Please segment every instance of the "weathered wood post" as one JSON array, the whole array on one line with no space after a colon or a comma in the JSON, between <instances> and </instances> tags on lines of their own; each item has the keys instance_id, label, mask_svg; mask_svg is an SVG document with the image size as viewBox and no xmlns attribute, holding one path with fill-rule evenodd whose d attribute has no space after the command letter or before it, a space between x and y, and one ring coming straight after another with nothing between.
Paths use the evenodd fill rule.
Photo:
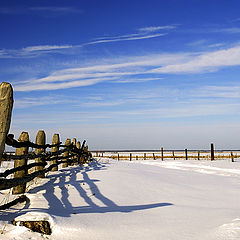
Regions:
<instances>
[{"instance_id":1,"label":"weathered wood post","mask_svg":"<svg viewBox=\"0 0 240 240\"><path fill-rule=\"evenodd\" d=\"M200 151L198 151L198 160L200 160Z\"/></svg>"},{"instance_id":2,"label":"weathered wood post","mask_svg":"<svg viewBox=\"0 0 240 240\"><path fill-rule=\"evenodd\" d=\"M55 133L52 138L52 145L58 144L60 143L60 139L59 134L57 134ZM51 148L51 152L55 152L59 151L59 146L55 146ZM58 163L57 162L57 160L52 160L51 162L50 160L50 165ZM58 171L58 166L56 166L52 168L51 171ZM55 157L57 157L57 155L52 156Z\"/></svg>"},{"instance_id":3,"label":"weathered wood post","mask_svg":"<svg viewBox=\"0 0 240 240\"><path fill-rule=\"evenodd\" d=\"M118 152L118 162L120 159L120 157Z\"/></svg>"},{"instance_id":4,"label":"weathered wood post","mask_svg":"<svg viewBox=\"0 0 240 240\"><path fill-rule=\"evenodd\" d=\"M188 160L188 151L189 150L185 149L185 159Z\"/></svg>"},{"instance_id":5,"label":"weathered wood post","mask_svg":"<svg viewBox=\"0 0 240 240\"><path fill-rule=\"evenodd\" d=\"M71 158L72 163L71 161L70 165L72 166L76 164L76 157L75 156ZM72 143L72 145L76 147L76 142L77 142L76 138L73 138Z\"/></svg>"},{"instance_id":6,"label":"weathered wood post","mask_svg":"<svg viewBox=\"0 0 240 240\"><path fill-rule=\"evenodd\" d=\"M13 187L12 194L18 194L25 193L26 187L26 183L19 185L15 187ZM27 164L27 159L23 159L25 158L21 159L16 159L14 162L14 168L22 166L26 166ZM28 154L28 147L23 147L19 148L16 148L15 155L24 155ZM18 139L19 142L22 142L29 141L29 136L27 132L22 132L19 138ZM28 172L27 170L22 170L14 173L14 178L20 178L26 176Z\"/></svg>"},{"instance_id":7,"label":"weathered wood post","mask_svg":"<svg viewBox=\"0 0 240 240\"><path fill-rule=\"evenodd\" d=\"M214 145L215 144L211 143L211 161L215 160L214 159Z\"/></svg>"},{"instance_id":8,"label":"weathered wood post","mask_svg":"<svg viewBox=\"0 0 240 240\"><path fill-rule=\"evenodd\" d=\"M144 153L144 160L146 160L146 153Z\"/></svg>"},{"instance_id":9,"label":"weathered wood post","mask_svg":"<svg viewBox=\"0 0 240 240\"><path fill-rule=\"evenodd\" d=\"M36 141L35 143L39 145L45 145L46 143L46 136L44 131L43 130L39 130L36 136ZM45 152L45 149L43 148L36 148L35 150L35 154L40 154ZM35 161L36 163L40 163L44 162L44 159L42 158L36 158ZM35 169L37 171L43 170L45 168L42 166L36 166ZM44 178L45 176L44 172L43 174L38 175L39 178Z\"/></svg>"},{"instance_id":10,"label":"weathered wood post","mask_svg":"<svg viewBox=\"0 0 240 240\"><path fill-rule=\"evenodd\" d=\"M173 159L174 161L175 159L175 155L174 151L172 151Z\"/></svg>"},{"instance_id":11,"label":"weathered wood post","mask_svg":"<svg viewBox=\"0 0 240 240\"><path fill-rule=\"evenodd\" d=\"M132 153L130 153L130 161L132 161Z\"/></svg>"},{"instance_id":12,"label":"weathered wood post","mask_svg":"<svg viewBox=\"0 0 240 240\"><path fill-rule=\"evenodd\" d=\"M8 133L10 127L12 110L13 104L13 90L11 84L4 82L2 82L0 86L0 162L1 164L2 154L5 148L5 145L6 137Z\"/></svg>"},{"instance_id":13,"label":"weathered wood post","mask_svg":"<svg viewBox=\"0 0 240 240\"><path fill-rule=\"evenodd\" d=\"M161 156L162 162L164 160L163 151L163 147L161 147Z\"/></svg>"},{"instance_id":14,"label":"weathered wood post","mask_svg":"<svg viewBox=\"0 0 240 240\"><path fill-rule=\"evenodd\" d=\"M66 146L65 149L69 146L71 145L71 139L67 139L65 143ZM64 168L68 167L69 163L68 165L68 158L64 160L66 161L66 162L62 164L63 169ZM65 157L68 157L69 155L69 151L67 151L63 153L64 158Z\"/></svg>"},{"instance_id":15,"label":"weathered wood post","mask_svg":"<svg viewBox=\"0 0 240 240\"><path fill-rule=\"evenodd\" d=\"M138 160L138 155L136 155L136 160Z\"/></svg>"},{"instance_id":16,"label":"weathered wood post","mask_svg":"<svg viewBox=\"0 0 240 240\"><path fill-rule=\"evenodd\" d=\"M153 160L155 160L155 154L153 152Z\"/></svg>"},{"instance_id":17,"label":"weathered wood post","mask_svg":"<svg viewBox=\"0 0 240 240\"><path fill-rule=\"evenodd\" d=\"M80 141L77 141L76 146L76 147L79 151L81 147L81 145ZM77 157L77 163L75 164L79 164L80 162L79 163L80 159L79 154Z\"/></svg>"},{"instance_id":18,"label":"weathered wood post","mask_svg":"<svg viewBox=\"0 0 240 240\"><path fill-rule=\"evenodd\" d=\"M232 151L231 154L231 161L234 162L234 156Z\"/></svg>"}]
</instances>

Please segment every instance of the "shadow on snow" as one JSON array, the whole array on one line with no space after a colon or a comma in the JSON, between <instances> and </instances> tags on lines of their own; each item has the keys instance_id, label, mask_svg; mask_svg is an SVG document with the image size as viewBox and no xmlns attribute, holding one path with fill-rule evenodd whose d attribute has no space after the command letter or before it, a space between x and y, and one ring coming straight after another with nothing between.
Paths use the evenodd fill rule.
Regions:
<instances>
[{"instance_id":1,"label":"shadow on snow","mask_svg":"<svg viewBox=\"0 0 240 240\"><path fill-rule=\"evenodd\" d=\"M71 167L67 169L63 169L59 170L59 173L48 176L49 181L42 185L30 190L29 193L35 194L41 191L44 191L43 195L48 202L49 209L39 208L30 208L31 211L39 211L48 213L52 215L64 217L69 217L73 214L90 213L96 213L119 212L125 213L135 211L148 209L167 206L174 205L170 203L157 203L140 205L126 206L120 206L115 203L101 193L95 182L100 181L96 179L90 179L88 175L89 171L105 170L107 165L101 164L94 160L86 167L79 166L75 167ZM73 186L84 200L88 206L73 207L69 199L69 188ZM27 203L23 209L19 211L15 212L9 211L4 211L4 212L0 219L3 220L11 220L17 216L24 213L28 211L29 203ZM60 188L61 194L60 200L54 193L56 185ZM92 199L97 199L105 205L104 207L97 205ZM81 172L83 180L77 180L77 175Z\"/></svg>"}]
</instances>

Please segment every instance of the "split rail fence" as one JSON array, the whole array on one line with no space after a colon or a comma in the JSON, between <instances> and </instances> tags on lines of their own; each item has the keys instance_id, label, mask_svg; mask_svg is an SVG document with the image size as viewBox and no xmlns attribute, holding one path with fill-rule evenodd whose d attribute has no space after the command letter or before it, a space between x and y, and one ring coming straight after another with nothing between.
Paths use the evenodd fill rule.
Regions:
<instances>
[{"instance_id":1,"label":"split rail fence","mask_svg":"<svg viewBox=\"0 0 240 240\"><path fill-rule=\"evenodd\" d=\"M88 150L88 146L85 146L86 141L84 140L82 144L74 138L72 142L71 139L67 139L64 145L60 142L59 134L54 134L52 138L52 144L46 144L46 136L43 130L38 131L35 143L29 141L29 134L26 132L22 132L18 140L15 140L13 134L8 134L10 126L13 103L13 91L11 85L3 82L0 86L0 159L1 163L4 161L14 161L14 167L10 169L6 169L4 172L0 172L0 190L12 189L12 194L23 194L26 190L26 184L36 178L44 178L46 174L51 171L57 171L61 163L62 168L78 164L83 164L91 161L91 154ZM13 201L0 206L0 210L4 210L20 202L29 201L25 195L22 195ZM5 144L14 148L16 148L15 154L12 154L4 152ZM35 150L29 153L29 148L34 148ZM50 151L46 151L47 147L52 149Z\"/></svg>"}]
</instances>

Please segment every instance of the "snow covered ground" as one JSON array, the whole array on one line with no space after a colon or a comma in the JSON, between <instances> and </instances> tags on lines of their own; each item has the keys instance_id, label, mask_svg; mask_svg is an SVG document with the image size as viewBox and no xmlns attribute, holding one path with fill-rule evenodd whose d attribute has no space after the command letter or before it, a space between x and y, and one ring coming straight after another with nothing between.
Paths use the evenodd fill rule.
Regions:
<instances>
[{"instance_id":1,"label":"snow covered ground","mask_svg":"<svg viewBox=\"0 0 240 240\"><path fill-rule=\"evenodd\" d=\"M9 210L1 211L0 224L0 239L51 239L116 240L124 239L153 240L203 240L233 240L240 239L240 162L233 163L229 160L207 161L188 160L164 161L157 160L137 161L119 161L103 158L98 158L89 166L82 167L78 166L65 169L49 174L46 179L40 179L30 185L27 195L31 203L17 205ZM51 224L53 233L49 236L42 236L38 233L33 233L24 227L12 225L8 222L16 218L20 220L48 220ZM8 191L3 191L0 196L2 198L7 196Z\"/></svg>"}]
</instances>

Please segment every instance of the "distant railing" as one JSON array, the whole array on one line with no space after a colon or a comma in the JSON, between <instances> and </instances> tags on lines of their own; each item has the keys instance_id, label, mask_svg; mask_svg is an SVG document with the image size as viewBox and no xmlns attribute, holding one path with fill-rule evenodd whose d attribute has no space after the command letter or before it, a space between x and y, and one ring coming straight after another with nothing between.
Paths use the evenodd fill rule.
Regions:
<instances>
[{"instance_id":1,"label":"distant railing","mask_svg":"<svg viewBox=\"0 0 240 240\"><path fill-rule=\"evenodd\" d=\"M215 160L228 159L233 162L240 158L240 150L213 150L213 144L211 144L211 150L187 150L189 149L181 150L163 150L163 147L159 150L105 150L101 151L99 150L91 151L93 157L99 157L110 158L120 160L158 160L156 159L162 160L211 160L211 161Z\"/></svg>"}]
</instances>

